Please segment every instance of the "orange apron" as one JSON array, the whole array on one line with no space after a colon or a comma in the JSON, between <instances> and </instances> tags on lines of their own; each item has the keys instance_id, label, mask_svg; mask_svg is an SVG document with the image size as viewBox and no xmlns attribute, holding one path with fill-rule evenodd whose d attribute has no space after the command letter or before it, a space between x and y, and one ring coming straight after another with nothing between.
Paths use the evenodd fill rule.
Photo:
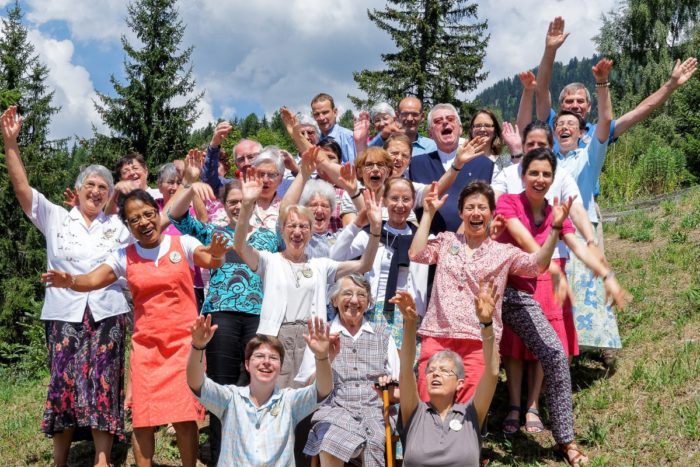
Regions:
<instances>
[{"instance_id":1,"label":"orange apron","mask_svg":"<svg viewBox=\"0 0 700 467\"><path fill-rule=\"evenodd\" d=\"M134 309L134 326L130 360L132 388L132 411L133 427L148 427L186 421L204 420L204 410L192 393L186 382L186 367L191 341L190 327L198 315L193 286L193 277L178 236L170 236L170 250L160 258L158 265L153 261L139 257L134 244L126 248L127 258L126 278L133 297Z\"/></svg>"}]
</instances>

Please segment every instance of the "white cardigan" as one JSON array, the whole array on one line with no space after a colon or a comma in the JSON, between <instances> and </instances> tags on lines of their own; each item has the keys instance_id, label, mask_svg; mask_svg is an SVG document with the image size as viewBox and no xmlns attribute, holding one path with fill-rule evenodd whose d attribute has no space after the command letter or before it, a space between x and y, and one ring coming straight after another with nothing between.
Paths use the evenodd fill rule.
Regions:
<instances>
[{"instance_id":1,"label":"white cardigan","mask_svg":"<svg viewBox=\"0 0 700 467\"><path fill-rule=\"evenodd\" d=\"M263 300L261 308L260 322L257 333L272 336L277 336L285 315L288 303L287 296L288 287L291 280L284 258L281 253L273 253L265 251L259 251L259 261L256 273L261 277L263 284ZM308 263L313 272L314 282L314 293L308 317L321 317L325 322L327 311L326 306L328 300L327 296L328 284L334 284L338 263L328 258L311 258Z\"/></svg>"},{"instance_id":2,"label":"white cardigan","mask_svg":"<svg viewBox=\"0 0 700 467\"><path fill-rule=\"evenodd\" d=\"M349 223L340 233L330 251L330 258L339 261L350 260L362 255L369 242L369 235L353 223ZM416 311L420 316L424 316L427 306L427 290L429 265L411 262L409 268L406 289L414 298L416 302ZM385 297L377 297L379 286L381 264L385 257L386 247L380 243L371 270L364 275L370 283L373 298L375 302Z\"/></svg>"}]
</instances>

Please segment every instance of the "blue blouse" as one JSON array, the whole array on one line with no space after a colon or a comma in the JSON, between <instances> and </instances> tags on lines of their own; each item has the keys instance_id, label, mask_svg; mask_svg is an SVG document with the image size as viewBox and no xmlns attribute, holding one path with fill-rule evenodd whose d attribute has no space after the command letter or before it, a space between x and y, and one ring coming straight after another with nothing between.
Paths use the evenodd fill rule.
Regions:
<instances>
[{"instance_id":1,"label":"blue blouse","mask_svg":"<svg viewBox=\"0 0 700 467\"><path fill-rule=\"evenodd\" d=\"M259 276L252 271L234 251L227 252L225 263L219 268L211 269L211 275L207 295L202 307L202 314L217 312L236 312L260 315L263 295L262 281ZM182 234L194 236L205 245L210 245L213 233L222 233L228 237L232 243L235 231L227 226L223 228L208 223L204 223L192 217L188 213L178 221L169 216L171 222ZM274 252L279 250L280 239L277 234L264 228L259 228L248 238L248 244L259 250Z\"/></svg>"}]
</instances>

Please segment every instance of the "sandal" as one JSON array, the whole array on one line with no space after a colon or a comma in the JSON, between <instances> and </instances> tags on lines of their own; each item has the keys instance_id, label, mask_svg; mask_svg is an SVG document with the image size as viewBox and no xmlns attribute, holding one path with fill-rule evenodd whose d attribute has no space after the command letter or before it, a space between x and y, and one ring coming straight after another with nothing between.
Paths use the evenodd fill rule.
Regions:
<instances>
[{"instance_id":1,"label":"sandal","mask_svg":"<svg viewBox=\"0 0 700 467\"><path fill-rule=\"evenodd\" d=\"M567 465L574 467L588 464L589 460L587 456L579 449L575 442L571 442L566 444L561 444L557 445L557 450ZM568 454L572 451L572 455Z\"/></svg>"},{"instance_id":2,"label":"sandal","mask_svg":"<svg viewBox=\"0 0 700 467\"><path fill-rule=\"evenodd\" d=\"M508 435L512 435L516 434L519 430L521 425L520 420L521 407L512 405L508 409L509 411L507 415L502 424L502 430L504 434ZM517 412L519 418L507 418L513 412Z\"/></svg>"},{"instance_id":3,"label":"sandal","mask_svg":"<svg viewBox=\"0 0 700 467\"><path fill-rule=\"evenodd\" d=\"M534 414L538 419L533 421L528 421L526 416L525 425L525 431L530 434L535 434L542 433L545 429L545 428L540 418L540 415L538 410L534 408L529 408L526 413Z\"/></svg>"}]
</instances>

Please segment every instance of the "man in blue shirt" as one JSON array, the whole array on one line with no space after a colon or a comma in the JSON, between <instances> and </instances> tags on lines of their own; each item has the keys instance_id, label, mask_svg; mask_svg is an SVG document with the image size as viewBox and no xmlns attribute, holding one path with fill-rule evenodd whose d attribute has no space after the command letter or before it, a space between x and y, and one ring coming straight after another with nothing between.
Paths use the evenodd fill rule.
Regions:
<instances>
[{"instance_id":1,"label":"man in blue shirt","mask_svg":"<svg viewBox=\"0 0 700 467\"><path fill-rule=\"evenodd\" d=\"M431 233L436 234L447 230L456 232L461 224L458 206L459 193L470 181L481 180L491 183L494 164L487 156L479 156L460 167L456 166L454 162L459 144L459 140L463 130L460 118L455 107L450 104L436 104L428 115L429 129L436 145L436 150L430 153L416 156L411 159L409 171L411 181L428 184L438 180L448 170L452 170L458 173L456 180L448 190L449 198L436 214L431 225ZM416 215L420 217L422 213L422 209L416 209Z\"/></svg>"},{"instance_id":2,"label":"man in blue shirt","mask_svg":"<svg viewBox=\"0 0 700 467\"><path fill-rule=\"evenodd\" d=\"M321 132L320 141L332 138L340 145L342 152L342 163L353 162L356 156L356 148L353 136L353 131L342 127L337 124L337 115L338 111L331 96L324 93L320 93L313 98L311 102L312 115L318 126Z\"/></svg>"},{"instance_id":3,"label":"man in blue shirt","mask_svg":"<svg viewBox=\"0 0 700 467\"><path fill-rule=\"evenodd\" d=\"M407 135L412 142L412 157L433 152L437 150L437 146L432 139L422 136L418 133L418 129L423 119L422 105L420 100L413 96L407 96L399 102L399 111L396 116L396 122L388 125L380 132L375 137L368 145L382 147L391 134L395 132L401 132Z\"/></svg>"}]
</instances>

